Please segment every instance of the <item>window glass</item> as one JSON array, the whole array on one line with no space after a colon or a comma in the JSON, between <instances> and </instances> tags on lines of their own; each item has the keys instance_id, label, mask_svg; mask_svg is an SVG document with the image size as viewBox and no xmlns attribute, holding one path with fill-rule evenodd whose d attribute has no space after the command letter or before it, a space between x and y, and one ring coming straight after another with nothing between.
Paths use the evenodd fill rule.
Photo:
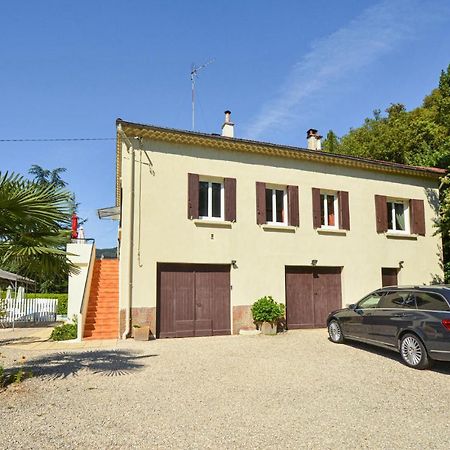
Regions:
<instances>
[{"instance_id":1,"label":"window glass","mask_svg":"<svg viewBox=\"0 0 450 450\"><path fill-rule=\"evenodd\" d=\"M379 308L411 308L415 309L415 302L413 297L410 292L400 291L393 291L395 292L390 292L383 296L378 305Z\"/></svg>"},{"instance_id":2,"label":"window glass","mask_svg":"<svg viewBox=\"0 0 450 450\"><path fill-rule=\"evenodd\" d=\"M332 195L328 195L327 198L328 219L328 226L335 226L335 218L334 205L335 197Z\"/></svg>"},{"instance_id":3,"label":"window glass","mask_svg":"<svg viewBox=\"0 0 450 450\"><path fill-rule=\"evenodd\" d=\"M433 293L417 292L415 294L417 306L418 309L429 310L442 311L446 311L450 310L450 309L446 301L438 294Z\"/></svg>"},{"instance_id":4,"label":"window glass","mask_svg":"<svg viewBox=\"0 0 450 450\"><path fill-rule=\"evenodd\" d=\"M277 190L275 191L276 201L276 222L283 223L284 221L284 192L281 190Z\"/></svg>"},{"instance_id":5,"label":"window glass","mask_svg":"<svg viewBox=\"0 0 450 450\"><path fill-rule=\"evenodd\" d=\"M208 215L208 187L209 183L207 182L201 181L199 184L199 216L202 217L207 217Z\"/></svg>"},{"instance_id":6,"label":"window glass","mask_svg":"<svg viewBox=\"0 0 450 450\"><path fill-rule=\"evenodd\" d=\"M271 223L286 224L286 220L285 201L286 191L281 189L272 189L268 188L266 191L266 222Z\"/></svg>"},{"instance_id":7,"label":"window glass","mask_svg":"<svg viewBox=\"0 0 450 450\"><path fill-rule=\"evenodd\" d=\"M387 202L387 212L388 224L388 228L389 230L393 230L394 229L393 226L392 215L393 203L391 202Z\"/></svg>"},{"instance_id":8,"label":"window glass","mask_svg":"<svg viewBox=\"0 0 450 450\"><path fill-rule=\"evenodd\" d=\"M336 195L324 193L320 195L321 221L321 225L324 227L337 227L337 220L335 208L336 200Z\"/></svg>"},{"instance_id":9,"label":"window glass","mask_svg":"<svg viewBox=\"0 0 450 450\"><path fill-rule=\"evenodd\" d=\"M400 201L398 202L392 201L387 202L387 212L388 226L388 230L395 231L406 231L407 229L405 209L405 204Z\"/></svg>"},{"instance_id":10,"label":"window glass","mask_svg":"<svg viewBox=\"0 0 450 450\"><path fill-rule=\"evenodd\" d=\"M396 230L400 230L404 231L405 229L405 221L404 208L404 204L400 203L395 203L395 216Z\"/></svg>"},{"instance_id":11,"label":"window glass","mask_svg":"<svg viewBox=\"0 0 450 450\"><path fill-rule=\"evenodd\" d=\"M326 224L325 219L325 195L321 194L320 197L320 203L321 221L321 225L325 225Z\"/></svg>"},{"instance_id":12,"label":"window glass","mask_svg":"<svg viewBox=\"0 0 450 450\"><path fill-rule=\"evenodd\" d=\"M212 185L212 217L219 218L221 217L221 184L219 183L211 183Z\"/></svg>"},{"instance_id":13,"label":"window glass","mask_svg":"<svg viewBox=\"0 0 450 450\"><path fill-rule=\"evenodd\" d=\"M266 189L266 220L267 222L271 222L273 221L273 217L272 198L272 189Z\"/></svg>"},{"instance_id":14,"label":"window glass","mask_svg":"<svg viewBox=\"0 0 450 450\"><path fill-rule=\"evenodd\" d=\"M369 295L360 301L357 306L358 309L362 309L377 308L381 298L383 294L381 293L374 293Z\"/></svg>"}]
</instances>

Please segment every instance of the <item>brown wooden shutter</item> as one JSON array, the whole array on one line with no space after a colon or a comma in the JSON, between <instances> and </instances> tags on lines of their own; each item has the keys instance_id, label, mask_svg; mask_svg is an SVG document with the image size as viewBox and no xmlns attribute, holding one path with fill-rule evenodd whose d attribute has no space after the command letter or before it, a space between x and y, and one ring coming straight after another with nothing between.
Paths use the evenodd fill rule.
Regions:
<instances>
[{"instance_id":1,"label":"brown wooden shutter","mask_svg":"<svg viewBox=\"0 0 450 450\"><path fill-rule=\"evenodd\" d=\"M199 175L190 173L188 175L188 219L198 219L199 215Z\"/></svg>"},{"instance_id":2,"label":"brown wooden shutter","mask_svg":"<svg viewBox=\"0 0 450 450\"><path fill-rule=\"evenodd\" d=\"M225 220L227 221L236 222L236 178L224 178L225 202Z\"/></svg>"},{"instance_id":3,"label":"brown wooden shutter","mask_svg":"<svg viewBox=\"0 0 450 450\"><path fill-rule=\"evenodd\" d=\"M256 182L256 204L257 220L257 224L265 224L266 222L266 216L265 193L266 187L265 183L260 182Z\"/></svg>"},{"instance_id":4,"label":"brown wooden shutter","mask_svg":"<svg viewBox=\"0 0 450 450\"><path fill-rule=\"evenodd\" d=\"M350 225L349 202L349 196L348 192L344 191L339 191L338 194L339 216L339 229L350 230Z\"/></svg>"},{"instance_id":5,"label":"brown wooden shutter","mask_svg":"<svg viewBox=\"0 0 450 450\"><path fill-rule=\"evenodd\" d=\"M288 204L288 225L298 227L299 225L299 203L298 186L287 186Z\"/></svg>"},{"instance_id":6,"label":"brown wooden shutter","mask_svg":"<svg viewBox=\"0 0 450 450\"><path fill-rule=\"evenodd\" d=\"M388 216L387 218L388 213L387 208L387 200L386 196L379 195L375 195L375 200L376 222L376 227L377 233L385 233L388 229Z\"/></svg>"},{"instance_id":7,"label":"brown wooden shutter","mask_svg":"<svg viewBox=\"0 0 450 450\"><path fill-rule=\"evenodd\" d=\"M409 203L410 212L411 234L416 234L424 236L425 234L425 223L424 204L424 200L411 199Z\"/></svg>"},{"instance_id":8,"label":"brown wooden shutter","mask_svg":"<svg viewBox=\"0 0 450 450\"><path fill-rule=\"evenodd\" d=\"M313 227L316 229L321 227L321 218L320 189L316 188L312 188L312 198L313 220Z\"/></svg>"}]
</instances>

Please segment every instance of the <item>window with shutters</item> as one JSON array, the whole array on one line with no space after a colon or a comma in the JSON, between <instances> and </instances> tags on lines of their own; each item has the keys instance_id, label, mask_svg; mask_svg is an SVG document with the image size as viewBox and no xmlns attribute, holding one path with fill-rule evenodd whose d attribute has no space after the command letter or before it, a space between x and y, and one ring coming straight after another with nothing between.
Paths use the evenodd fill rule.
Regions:
<instances>
[{"instance_id":1,"label":"window with shutters","mask_svg":"<svg viewBox=\"0 0 450 450\"><path fill-rule=\"evenodd\" d=\"M338 201L338 197L336 192L326 191L321 190L320 195L320 206L321 224L321 228L333 228L331 229L339 228L339 221L338 214L339 208Z\"/></svg>"},{"instance_id":2,"label":"window with shutters","mask_svg":"<svg viewBox=\"0 0 450 450\"><path fill-rule=\"evenodd\" d=\"M298 186L292 185L276 185L258 181L256 184L256 220L258 225L271 225L291 227L299 227L300 222L299 211L299 191Z\"/></svg>"},{"instance_id":3,"label":"window with shutters","mask_svg":"<svg viewBox=\"0 0 450 450\"><path fill-rule=\"evenodd\" d=\"M409 234L410 230L409 217L409 202L407 201L395 199L387 199L387 226L388 232L392 232Z\"/></svg>"},{"instance_id":4,"label":"window with shutters","mask_svg":"<svg viewBox=\"0 0 450 450\"><path fill-rule=\"evenodd\" d=\"M287 202L287 192L286 188L279 187L273 186L266 186L265 193L266 216L266 220L268 224L284 225L288 225Z\"/></svg>"},{"instance_id":5,"label":"window with shutters","mask_svg":"<svg viewBox=\"0 0 450 450\"><path fill-rule=\"evenodd\" d=\"M200 219L215 220L224 220L224 185L223 180L217 179L210 179L200 178L199 183L199 194L198 198L199 216Z\"/></svg>"},{"instance_id":6,"label":"window with shutters","mask_svg":"<svg viewBox=\"0 0 450 450\"><path fill-rule=\"evenodd\" d=\"M319 231L323 230L326 231L350 230L350 212L349 193L346 191L338 191L316 188L312 188L313 223L313 227Z\"/></svg>"}]
</instances>

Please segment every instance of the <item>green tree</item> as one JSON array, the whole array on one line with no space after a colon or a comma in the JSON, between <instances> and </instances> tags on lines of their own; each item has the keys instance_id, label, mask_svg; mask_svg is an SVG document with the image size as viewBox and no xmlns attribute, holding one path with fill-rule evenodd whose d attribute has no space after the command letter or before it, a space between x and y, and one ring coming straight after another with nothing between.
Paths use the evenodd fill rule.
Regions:
<instances>
[{"instance_id":1,"label":"green tree","mask_svg":"<svg viewBox=\"0 0 450 450\"><path fill-rule=\"evenodd\" d=\"M325 151L355 156L421 166L433 166L448 169L450 164L450 64L446 70L441 72L438 87L425 97L421 106L408 112L402 103L392 103L385 111L384 116L380 110L374 110L372 118L366 118L362 126L352 129L339 139L333 134L328 134L324 144ZM443 238L443 250L446 281L450 283L450 175L442 179L440 194L440 205L439 218L436 224L437 231L441 233Z\"/></svg>"},{"instance_id":2,"label":"green tree","mask_svg":"<svg viewBox=\"0 0 450 450\"><path fill-rule=\"evenodd\" d=\"M49 278L64 279L75 269L68 259L67 254L64 249L65 245L70 240L70 220L71 216L69 208L70 193L54 184L39 183L28 180L17 174L0 174L0 267L17 272L25 276L41 281Z\"/></svg>"},{"instance_id":3,"label":"green tree","mask_svg":"<svg viewBox=\"0 0 450 450\"><path fill-rule=\"evenodd\" d=\"M34 179L37 183L42 184L52 184L58 187L62 188L67 186L67 184L62 178L59 174L66 172L67 168L57 168L52 170L46 169L38 165L34 164L29 170L29 174L34 175Z\"/></svg>"}]
</instances>

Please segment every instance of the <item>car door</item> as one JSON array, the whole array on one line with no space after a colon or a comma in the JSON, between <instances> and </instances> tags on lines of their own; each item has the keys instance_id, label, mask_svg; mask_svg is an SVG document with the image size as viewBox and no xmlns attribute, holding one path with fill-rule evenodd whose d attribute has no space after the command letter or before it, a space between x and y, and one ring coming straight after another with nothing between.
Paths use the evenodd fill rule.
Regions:
<instances>
[{"instance_id":1,"label":"car door","mask_svg":"<svg viewBox=\"0 0 450 450\"><path fill-rule=\"evenodd\" d=\"M400 331L406 329L410 329L413 322L416 318L417 314L415 300L415 298L410 291L391 291L386 293L381 299L376 309L368 320L370 324L369 338L374 341L387 345L397 347L397 337Z\"/></svg>"},{"instance_id":2,"label":"car door","mask_svg":"<svg viewBox=\"0 0 450 450\"><path fill-rule=\"evenodd\" d=\"M355 307L348 310L346 317L341 319L341 323L343 328L344 334L350 337L355 337L365 339L369 338L369 325L370 318L378 306L378 304L384 293L375 291L358 302Z\"/></svg>"}]
</instances>

